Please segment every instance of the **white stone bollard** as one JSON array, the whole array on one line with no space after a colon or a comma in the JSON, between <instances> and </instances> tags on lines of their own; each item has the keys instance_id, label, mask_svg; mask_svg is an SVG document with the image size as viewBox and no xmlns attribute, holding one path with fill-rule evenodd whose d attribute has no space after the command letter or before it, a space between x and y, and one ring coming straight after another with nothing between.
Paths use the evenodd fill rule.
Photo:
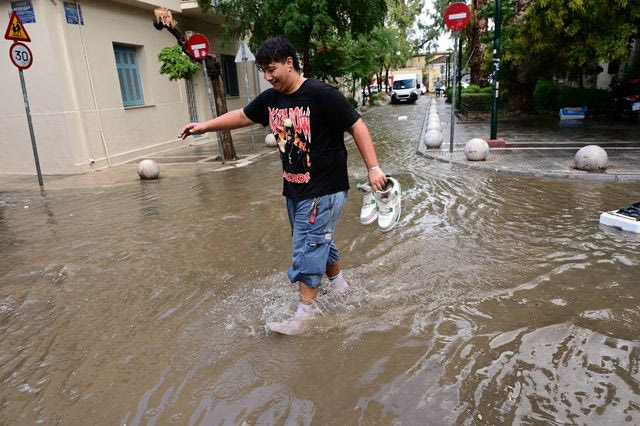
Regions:
<instances>
[{"instance_id":1,"label":"white stone bollard","mask_svg":"<svg viewBox=\"0 0 640 426\"><path fill-rule=\"evenodd\" d=\"M430 121L427 126L427 131L433 130L442 131L442 126L440 122L438 121Z\"/></svg>"},{"instance_id":2,"label":"white stone bollard","mask_svg":"<svg viewBox=\"0 0 640 426\"><path fill-rule=\"evenodd\" d=\"M489 152L489 146L487 142L483 139L479 138L473 138L466 143L464 150L465 155L468 161L482 161L486 160Z\"/></svg>"},{"instance_id":3,"label":"white stone bollard","mask_svg":"<svg viewBox=\"0 0 640 426\"><path fill-rule=\"evenodd\" d=\"M150 180L159 178L160 170L159 166L156 161L149 159L145 159L140 162L138 166L138 173L141 179L148 179Z\"/></svg>"},{"instance_id":4,"label":"white stone bollard","mask_svg":"<svg viewBox=\"0 0 640 426\"><path fill-rule=\"evenodd\" d=\"M604 149L597 145L589 145L579 149L575 155L574 160L575 168L586 171L603 170L608 167L608 155Z\"/></svg>"},{"instance_id":5,"label":"white stone bollard","mask_svg":"<svg viewBox=\"0 0 640 426\"><path fill-rule=\"evenodd\" d=\"M432 117L428 118L427 124L428 123L439 123L441 122L439 118L440 117Z\"/></svg>"},{"instance_id":6,"label":"white stone bollard","mask_svg":"<svg viewBox=\"0 0 640 426\"><path fill-rule=\"evenodd\" d=\"M275 134L270 133L265 136L265 145L268 147L276 147L277 145L276 139L274 135Z\"/></svg>"},{"instance_id":7,"label":"white stone bollard","mask_svg":"<svg viewBox=\"0 0 640 426\"><path fill-rule=\"evenodd\" d=\"M428 148L439 148L443 141L443 137L441 132L437 130L430 130L426 132L425 137L425 143Z\"/></svg>"}]
</instances>

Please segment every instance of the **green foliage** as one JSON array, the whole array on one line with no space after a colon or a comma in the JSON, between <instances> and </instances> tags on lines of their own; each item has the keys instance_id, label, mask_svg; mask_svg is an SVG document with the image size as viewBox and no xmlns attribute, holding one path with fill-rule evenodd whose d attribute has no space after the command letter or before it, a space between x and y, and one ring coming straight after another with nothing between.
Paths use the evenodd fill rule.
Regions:
<instances>
[{"instance_id":1,"label":"green foliage","mask_svg":"<svg viewBox=\"0 0 640 426\"><path fill-rule=\"evenodd\" d=\"M461 96L461 102L467 105L470 111L479 112L486 112L491 110L492 97L491 94L483 93L465 93L463 92Z\"/></svg>"},{"instance_id":2,"label":"green foliage","mask_svg":"<svg viewBox=\"0 0 640 426\"><path fill-rule=\"evenodd\" d=\"M493 93L493 87L491 86L488 86L481 88L480 93Z\"/></svg>"},{"instance_id":3,"label":"green foliage","mask_svg":"<svg viewBox=\"0 0 640 426\"><path fill-rule=\"evenodd\" d=\"M523 17L523 23L517 33L511 55L515 61L521 64L529 63L544 77L554 73L580 75L596 66L599 61L626 60L630 52L630 41L640 32L640 2L627 0L612 1L602 0L546 0L533 2Z\"/></svg>"},{"instance_id":4,"label":"green foliage","mask_svg":"<svg viewBox=\"0 0 640 426\"><path fill-rule=\"evenodd\" d=\"M462 88L462 93L480 93L481 91L481 90L480 86L474 84L470 84L468 87L464 88Z\"/></svg>"},{"instance_id":5,"label":"green foliage","mask_svg":"<svg viewBox=\"0 0 640 426\"><path fill-rule=\"evenodd\" d=\"M547 80L542 80L537 82L533 93L534 97L534 106L538 112L556 112L562 107L580 107L587 106L589 114L599 114L604 112L607 99L607 91L603 90L582 88L565 86L561 88L556 82Z\"/></svg>"},{"instance_id":6,"label":"green foliage","mask_svg":"<svg viewBox=\"0 0 640 426\"><path fill-rule=\"evenodd\" d=\"M446 103L451 103L452 89L452 87L447 87L445 90Z\"/></svg>"},{"instance_id":7,"label":"green foliage","mask_svg":"<svg viewBox=\"0 0 640 426\"><path fill-rule=\"evenodd\" d=\"M373 29L382 25L388 8L385 0L227 0L215 5L209 0L197 0L198 5L204 12L213 11L225 16L224 39L249 36L250 47L255 50L268 36L281 35L289 39L300 54L305 75L326 78L340 76L345 58L345 51L339 47L344 37L356 39L363 34L370 34Z\"/></svg>"},{"instance_id":8,"label":"green foliage","mask_svg":"<svg viewBox=\"0 0 640 426\"><path fill-rule=\"evenodd\" d=\"M177 44L173 46L163 48L158 55L158 61L162 63L160 69L160 74L168 74L170 80L187 79L200 69L197 63L191 60L191 58L183 52L181 47Z\"/></svg>"},{"instance_id":9,"label":"green foliage","mask_svg":"<svg viewBox=\"0 0 640 426\"><path fill-rule=\"evenodd\" d=\"M554 111L558 110L558 98L560 91L560 87L556 82L548 80L539 80L536 84L533 93L533 100L535 109L540 112L547 111Z\"/></svg>"},{"instance_id":10,"label":"green foliage","mask_svg":"<svg viewBox=\"0 0 640 426\"><path fill-rule=\"evenodd\" d=\"M347 99L354 109L357 109L358 107L358 101L355 99L351 97L347 98Z\"/></svg>"},{"instance_id":11,"label":"green foliage","mask_svg":"<svg viewBox=\"0 0 640 426\"><path fill-rule=\"evenodd\" d=\"M381 96L377 93L372 93L370 96L370 98L371 102L381 100Z\"/></svg>"}]
</instances>

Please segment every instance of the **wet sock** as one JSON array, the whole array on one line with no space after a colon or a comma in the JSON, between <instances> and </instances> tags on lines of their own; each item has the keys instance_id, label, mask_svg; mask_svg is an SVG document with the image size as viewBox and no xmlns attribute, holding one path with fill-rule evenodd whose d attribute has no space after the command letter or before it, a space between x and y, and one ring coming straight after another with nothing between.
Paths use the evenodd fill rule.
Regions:
<instances>
[{"instance_id":1,"label":"wet sock","mask_svg":"<svg viewBox=\"0 0 640 426\"><path fill-rule=\"evenodd\" d=\"M333 277L329 277L329 284L331 291L339 294L344 292L348 289L348 285L342 274L341 270L337 275Z\"/></svg>"},{"instance_id":2,"label":"wet sock","mask_svg":"<svg viewBox=\"0 0 640 426\"><path fill-rule=\"evenodd\" d=\"M314 310L313 305L307 305L303 303L299 302L296 312L294 316L295 317L303 316L307 316L313 313Z\"/></svg>"}]
</instances>

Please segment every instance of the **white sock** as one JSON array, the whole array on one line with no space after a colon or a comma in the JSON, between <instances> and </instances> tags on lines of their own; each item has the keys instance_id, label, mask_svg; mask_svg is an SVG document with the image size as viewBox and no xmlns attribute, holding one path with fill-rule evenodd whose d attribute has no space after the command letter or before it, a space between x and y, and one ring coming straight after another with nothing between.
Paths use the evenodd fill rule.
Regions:
<instances>
[{"instance_id":1,"label":"white sock","mask_svg":"<svg viewBox=\"0 0 640 426\"><path fill-rule=\"evenodd\" d=\"M329 283L331 288L336 290L339 291L343 291L347 289L348 285L342 274L341 270L337 275L333 277L329 277Z\"/></svg>"},{"instance_id":2,"label":"white sock","mask_svg":"<svg viewBox=\"0 0 640 426\"><path fill-rule=\"evenodd\" d=\"M309 304L309 305L299 302L295 315L295 316L306 315L312 313L314 309L313 305Z\"/></svg>"}]
</instances>

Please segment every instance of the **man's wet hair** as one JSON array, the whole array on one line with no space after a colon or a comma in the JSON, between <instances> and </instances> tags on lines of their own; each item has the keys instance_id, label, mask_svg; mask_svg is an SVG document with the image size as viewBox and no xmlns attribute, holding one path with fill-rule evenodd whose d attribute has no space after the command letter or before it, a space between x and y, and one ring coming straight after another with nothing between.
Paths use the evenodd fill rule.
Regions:
<instances>
[{"instance_id":1,"label":"man's wet hair","mask_svg":"<svg viewBox=\"0 0 640 426\"><path fill-rule=\"evenodd\" d=\"M265 40L260 47L256 55L256 63L260 70L266 69L271 63L275 62L284 63L290 56L293 60L293 66L296 71L300 72L299 60L296 52L292 44L285 38L281 36L275 36Z\"/></svg>"}]
</instances>

